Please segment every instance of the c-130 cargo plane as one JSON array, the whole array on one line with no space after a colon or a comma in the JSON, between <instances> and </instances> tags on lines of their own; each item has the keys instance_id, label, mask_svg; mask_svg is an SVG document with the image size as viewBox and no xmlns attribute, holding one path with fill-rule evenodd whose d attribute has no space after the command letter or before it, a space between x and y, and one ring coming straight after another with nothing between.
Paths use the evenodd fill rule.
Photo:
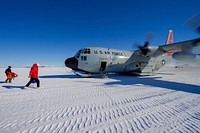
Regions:
<instances>
[{"instance_id":1,"label":"c-130 cargo plane","mask_svg":"<svg viewBox=\"0 0 200 133\"><path fill-rule=\"evenodd\" d=\"M150 75L161 68L171 60L171 57L176 60L181 61L195 61L199 59L198 55L191 52L194 49L200 48L200 38L195 39L176 43L173 43L173 33L171 29L168 35L166 44L159 46L149 46L149 40L146 41L143 46L138 46L138 49L133 52L129 51L112 49L108 48L94 47L89 47L83 48L78 51L74 57L69 58L65 60L65 65L73 70L74 70L75 74L84 77L91 77L95 74L99 74L106 75L109 73L116 73L144 75ZM200 23L196 28L200 33Z\"/></svg>"}]
</instances>

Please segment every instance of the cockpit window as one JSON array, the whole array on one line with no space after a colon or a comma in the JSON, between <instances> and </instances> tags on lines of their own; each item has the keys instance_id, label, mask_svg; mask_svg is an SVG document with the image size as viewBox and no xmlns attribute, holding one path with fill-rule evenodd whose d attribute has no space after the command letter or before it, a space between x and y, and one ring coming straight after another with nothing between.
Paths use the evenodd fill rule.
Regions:
<instances>
[{"instance_id":1,"label":"cockpit window","mask_svg":"<svg viewBox=\"0 0 200 133\"><path fill-rule=\"evenodd\" d=\"M85 54L90 54L91 52L91 50L87 48L83 50L82 53Z\"/></svg>"},{"instance_id":2,"label":"cockpit window","mask_svg":"<svg viewBox=\"0 0 200 133\"><path fill-rule=\"evenodd\" d=\"M87 61L87 56L81 56L81 60L83 61Z\"/></svg>"},{"instance_id":3,"label":"cockpit window","mask_svg":"<svg viewBox=\"0 0 200 133\"><path fill-rule=\"evenodd\" d=\"M82 50L79 50L75 56L77 58L81 57L80 56L80 53L84 50L80 49Z\"/></svg>"}]
</instances>

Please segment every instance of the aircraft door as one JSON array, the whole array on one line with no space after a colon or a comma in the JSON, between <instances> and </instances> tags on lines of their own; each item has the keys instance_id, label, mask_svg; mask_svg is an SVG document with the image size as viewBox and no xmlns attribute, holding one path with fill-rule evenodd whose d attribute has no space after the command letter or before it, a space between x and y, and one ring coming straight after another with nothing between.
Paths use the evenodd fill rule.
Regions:
<instances>
[{"instance_id":1,"label":"aircraft door","mask_svg":"<svg viewBox=\"0 0 200 133\"><path fill-rule=\"evenodd\" d=\"M101 62L100 71L105 71L106 66L107 62Z\"/></svg>"}]
</instances>

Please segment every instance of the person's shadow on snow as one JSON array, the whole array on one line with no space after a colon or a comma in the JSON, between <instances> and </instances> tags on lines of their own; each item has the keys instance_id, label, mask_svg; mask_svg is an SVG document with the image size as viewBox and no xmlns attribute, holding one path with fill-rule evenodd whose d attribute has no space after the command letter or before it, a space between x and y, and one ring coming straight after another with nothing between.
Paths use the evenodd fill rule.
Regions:
<instances>
[{"instance_id":1,"label":"person's shadow on snow","mask_svg":"<svg viewBox=\"0 0 200 133\"><path fill-rule=\"evenodd\" d=\"M12 86L6 85L8 86L1 86L7 89L24 89L24 86Z\"/></svg>"}]
</instances>

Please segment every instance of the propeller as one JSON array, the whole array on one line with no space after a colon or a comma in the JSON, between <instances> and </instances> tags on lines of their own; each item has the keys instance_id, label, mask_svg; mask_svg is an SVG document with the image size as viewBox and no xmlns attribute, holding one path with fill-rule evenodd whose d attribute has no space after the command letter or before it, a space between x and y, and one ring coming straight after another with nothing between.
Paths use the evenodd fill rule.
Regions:
<instances>
[{"instance_id":1,"label":"propeller","mask_svg":"<svg viewBox=\"0 0 200 133\"><path fill-rule=\"evenodd\" d=\"M200 34L200 13L199 13L195 15L194 15L186 21L184 25L190 28L191 28Z\"/></svg>"},{"instance_id":2,"label":"propeller","mask_svg":"<svg viewBox=\"0 0 200 133\"><path fill-rule=\"evenodd\" d=\"M146 40L143 45L139 44L140 43L135 43L134 46L138 46L136 47L140 50L142 55L146 56L148 53L149 51L150 53L149 44L154 36L156 34L153 32L148 32L146 39Z\"/></svg>"},{"instance_id":3,"label":"propeller","mask_svg":"<svg viewBox=\"0 0 200 133\"><path fill-rule=\"evenodd\" d=\"M200 13L194 15L185 22L184 25L185 26L195 31L199 34L200 34ZM183 52L184 51L188 53L192 53L192 47L190 46L186 46L183 48ZM196 43L198 43L200 38L198 40L193 42L193 44L194 46L198 44Z\"/></svg>"}]
</instances>

